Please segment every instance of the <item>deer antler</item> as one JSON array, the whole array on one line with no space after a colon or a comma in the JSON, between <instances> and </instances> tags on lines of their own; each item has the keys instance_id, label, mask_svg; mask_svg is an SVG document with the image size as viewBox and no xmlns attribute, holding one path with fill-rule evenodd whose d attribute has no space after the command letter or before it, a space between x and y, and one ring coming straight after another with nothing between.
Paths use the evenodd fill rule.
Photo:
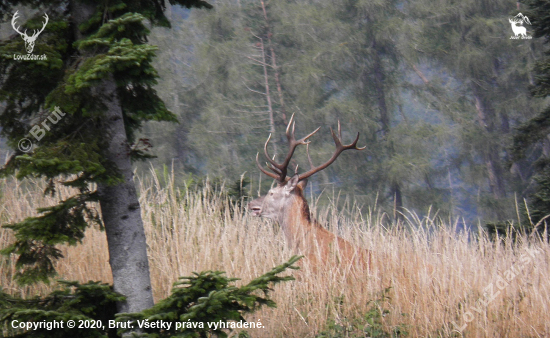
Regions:
<instances>
[{"instance_id":1,"label":"deer antler","mask_svg":"<svg viewBox=\"0 0 550 338\"><path fill-rule=\"evenodd\" d=\"M28 38L29 38L26 32L27 30L23 31L25 32L20 32L19 27L20 29L20 26L16 27L16 21L19 17L18 11L16 11L13 16L11 23L14 30L21 35L23 35ZM45 22L43 23L43 27L37 32L35 29L33 34L30 38L32 38L38 36L45 28L49 20L48 14L44 13Z\"/></svg>"},{"instance_id":2,"label":"deer antler","mask_svg":"<svg viewBox=\"0 0 550 338\"><path fill-rule=\"evenodd\" d=\"M16 11L13 16L11 23L14 30L21 35L26 35L26 29L24 33L23 33L19 31L20 26L19 25L16 29L16 21L19 17L18 15L18 11Z\"/></svg>"},{"instance_id":3,"label":"deer antler","mask_svg":"<svg viewBox=\"0 0 550 338\"><path fill-rule=\"evenodd\" d=\"M299 180L303 180L320 171L332 164L342 152L349 149L362 150L366 148L366 146L358 149L357 144L359 137L359 132L356 138L350 145L343 145L341 141L341 128L339 120L338 123L338 137L331 128L331 133L336 145L336 150L330 159L325 163L317 167L314 166L309 155L309 141L306 140L316 133L320 128L320 127L311 133L297 141L294 136L295 128L294 114L293 114L287 126L286 134L289 145L289 150L282 164L278 164L269 156L267 148L272 135L270 134L264 146L264 153L268 161L267 168L274 172L273 173L266 170L259 162L259 152L256 157L256 163L261 172L277 180L282 183L285 182L287 174L287 168L294 153L296 147L301 144L306 145L308 158L311 168L310 170L298 176Z\"/></svg>"},{"instance_id":4,"label":"deer antler","mask_svg":"<svg viewBox=\"0 0 550 338\"><path fill-rule=\"evenodd\" d=\"M304 173L299 175L299 180L303 180L324 169L334 162L337 158L343 151L351 149L359 150L363 150L367 147L358 148L357 144L359 137L359 132L355 139L351 144L347 145L343 145L341 141L341 126L338 120L338 137L334 132L331 127L331 133L335 143L336 147L335 151L331 158L325 163L319 166L314 167L309 154L309 146L307 152L308 158L311 168L310 170Z\"/></svg>"},{"instance_id":5,"label":"deer antler","mask_svg":"<svg viewBox=\"0 0 550 338\"><path fill-rule=\"evenodd\" d=\"M269 156L267 148L272 135L270 134L264 146L264 153L268 161L268 168L274 172L274 174L266 170L260 165L258 157L259 157L259 152L256 157L256 162L259 169L265 174L277 180L282 183L286 181L285 180L287 175L287 168L297 146L301 144L306 145L310 142L306 140L316 133L320 128L320 127L315 130L311 133L304 137L298 140L295 139L295 128L294 113L290 119L286 129L286 134L289 145L289 150L282 164L278 164Z\"/></svg>"},{"instance_id":6,"label":"deer antler","mask_svg":"<svg viewBox=\"0 0 550 338\"><path fill-rule=\"evenodd\" d=\"M41 31L36 32L35 30L35 33L33 35L33 37L38 36L45 28L49 20L48 14L44 13L45 22L43 23L43 27L39 30Z\"/></svg>"}]
</instances>

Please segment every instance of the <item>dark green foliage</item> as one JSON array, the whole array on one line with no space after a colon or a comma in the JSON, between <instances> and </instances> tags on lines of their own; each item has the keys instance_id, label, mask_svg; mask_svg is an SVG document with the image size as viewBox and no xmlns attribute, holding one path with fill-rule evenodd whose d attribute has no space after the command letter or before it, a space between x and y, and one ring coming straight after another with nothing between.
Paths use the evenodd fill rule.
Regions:
<instances>
[{"instance_id":1,"label":"dark green foliage","mask_svg":"<svg viewBox=\"0 0 550 338\"><path fill-rule=\"evenodd\" d=\"M222 214L226 206L231 210L238 209L243 205L244 201L250 198L249 191L247 187L250 183L250 179L243 176L240 180L228 181L223 178L215 178L209 182L205 177L196 182L196 190L202 189L205 184L209 184L214 187L210 194L205 196L205 198L220 198L228 201L231 203L223 204L224 208L221 210Z\"/></svg>"},{"instance_id":2,"label":"dark green foliage","mask_svg":"<svg viewBox=\"0 0 550 338\"><path fill-rule=\"evenodd\" d=\"M83 285L76 282L59 281L61 289L53 292L44 298L22 299L10 296L0 291L0 321L2 329L7 333L6 337L78 337L116 337L116 331L108 328L108 320L114 319L116 311L116 301L122 301L124 297L114 292L111 285L98 282L89 282ZM12 326L13 321L36 323L44 323L63 322L63 327L54 328L49 330L45 327L31 330L15 329ZM78 327L82 321L92 321L101 321L103 326L95 329L89 328L84 329ZM76 328L68 328L67 322L72 319L76 324Z\"/></svg>"},{"instance_id":3,"label":"dark green foliage","mask_svg":"<svg viewBox=\"0 0 550 338\"><path fill-rule=\"evenodd\" d=\"M127 314L116 314L116 301L122 301L124 297L114 292L110 285L93 282L83 283L59 281L63 289L53 292L45 298L37 298L26 300L10 296L0 291L0 322L8 337L116 337L130 330L109 328L109 320L124 323L131 321L134 328L138 327L138 320L153 322L159 320L172 323L171 330L155 329L142 329L142 337L227 337L227 330L209 328L208 323L235 321L246 321L244 316L258 310L263 306L276 307L275 302L268 296L273 286L282 282L294 280L292 276L278 276L288 269L298 269L294 264L302 257L294 256L287 262L274 268L240 288L233 285L239 278L227 278L222 271L208 271L197 273L190 277L181 277L179 282L175 283L171 295L151 308L139 313ZM65 324L63 328L30 330L26 332L11 327L13 319L22 322L45 322L61 321ZM195 322L204 328L187 328L175 331L175 322ZM80 321L96 320L97 328L78 328ZM70 320L75 320L77 328L69 329L66 323Z\"/></svg>"},{"instance_id":4,"label":"dark green foliage","mask_svg":"<svg viewBox=\"0 0 550 338\"><path fill-rule=\"evenodd\" d=\"M513 241L516 241L519 236L526 233L526 229L520 225L516 225L511 222L501 221L503 222L498 222L488 223L484 225L484 227L489 235L491 239L496 240L496 238L504 239L505 240L509 238Z\"/></svg>"},{"instance_id":5,"label":"dark green foliage","mask_svg":"<svg viewBox=\"0 0 550 338\"><path fill-rule=\"evenodd\" d=\"M18 254L17 267L23 270L16 275L21 283L45 281L54 274L53 261L62 256L56 246L63 244L75 245L81 241L89 222L100 223L99 216L87 206L98 199L90 187L94 183L112 185L122 183L119 173L105 157L104 113L103 98L96 98L95 87L114 78L116 82L116 92L123 114L129 153L133 159L144 159L152 157L148 152L151 145L147 139L136 140L134 136L146 120L177 122L176 117L166 107L155 91L158 75L152 63L157 48L146 44L149 31L144 23L147 19L155 25L170 26L163 12L166 5L165 0L129 1L97 1L95 12L88 21L78 27L79 33L68 23L75 22L70 10L79 4L77 0L19 1L3 1L0 8L3 13L12 13L22 5L37 9L36 15L26 23L18 22L24 30L40 28L47 12L49 22L37 41L33 53L47 56L43 61L17 61L14 56L25 52L22 39L16 34L10 39L0 42L0 122L1 134L15 153L0 171L0 176L16 174L18 178L43 177L49 181L45 194L56 195L56 183L77 188L78 193L55 206L38 210L41 215L7 226L15 232L16 242L1 251L5 254ZM170 4L177 4L187 7L212 8L207 2L194 0L170 0ZM22 138L30 139L35 148L25 154L17 147ZM38 140L31 131L40 124L45 133ZM56 122L46 119L55 110L62 113Z\"/></svg>"},{"instance_id":6,"label":"dark green foliage","mask_svg":"<svg viewBox=\"0 0 550 338\"><path fill-rule=\"evenodd\" d=\"M425 0L410 2L411 14L423 28L416 34L412 33L415 42L407 47L421 64L425 62L429 72L423 80L422 96L436 106L445 124L450 126L452 144L444 150L449 185L453 187L452 176L460 177L462 182L451 191L451 198L468 200L476 193L476 201L470 200L470 208L476 208L478 218L496 221L509 219L514 216L513 193L524 190L528 183L524 179L530 175L521 168L512 172L506 169L506 164L510 159L508 148L511 144L511 127L528 117L538 102L528 99L527 91L529 64L533 57L536 43L531 40L519 40L509 39L512 32L508 20L520 11L505 1L478 2L472 1L455 2L451 1L440 2Z\"/></svg>"},{"instance_id":7,"label":"dark green foliage","mask_svg":"<svg viewBox=\"0 0 550 338\"><path fill-rule=\"evenodd\" d=\"M546 107L542 111L519 127L514 135L513 154L514 159L526 159L533 163L534 174L532 178L536 186L529 190L528 209L524 211L523 226L528 229L532 230L543 231L546 227L545 217L550 215L550 162L548 158L548 149L550 145L547 137L550 133L550 108ZM523 2L530 8L525 14L530 18L534 32L533 36L537 38L543 38L547 48L550 41L550 5L548 1L534 0L527 0ZM550 96L550 52L546 48L545 55L537 63L534 69L535 74L535 85L531 87L531 92L534 97L544 98Z\"/></svg>"},{"instance_id":8,"label":"dark green foliage","mask_svg":"<svg viewBox=\"0 0 550 338\"><path fill-rule=\"evenodd\" d=\"M533 34L535 38L544 38L544 43L550 43L550 25L548 24L550 21L550 2L543 0L525 0L521 2L528 6L529 10L525 13L530 19L534 30L534 34Z\"/></svg>"},{"instance_id":9,"label":"dark green foliage","mask_svg":"<svg viewBox=\"0 0 550 338\"><path fill-rule=\"evenodd\" d=\"M526 213L525 222L525 226L531 231L537 230L541 233L546 232L549 224L548 217L550 215L550 166L545 166L534 178L536 185L536 189L530 197L529 204L529 209Z\"/></svg>"},{"instance_id":10,"label":"dark green foliage","mask_svg":"<svg viewBox=\"0 0 550 338\"><path fill-rule=\"evenodd\" d=\"M528 150L533 146L542 143L550 130L550 109L546 109L533 118L523 124L517 128L517 132L514 138L514 146L513 151L516 158L520 158L529 154ZM544 162L543 165L541 169L546 166ZM549 73L548 79L550 79L550 75ZM540 155L540 149L539 151L539 157Z\"/></svg>"},{"instance_id":11,"label":"dark green foliage","mask_svg":"<svg viewBox=\"0 0 550 338\"><path fill-rule=\"evenodd\" d=\"M345 319L341 322L337 323L334 321L330 321L327 326L327 329L317 335L316 338L364 338L368 337L373 338L388 338L407 337L408 333L405 325L399 325L392 327L388 330L386 325L384 325L384 316L390 313L389 310L383 309L384 303L391 300L388 294L392 288L390 287L381 291L379 296L374 300L369 301L369 307L363 317L351 320Z\"/></svg>"},{"instance_id":12,"label":"dark green foliage","mask_svg":"<svg viewBox=\"0 0 550 338\"><path fill-rule=\"evenodd\" d=\"M250 183L250 179L244 176L239 180L229 181L222 177L216 177L212 179L206 177L202 177L190 175L185 183L186 187L198 192L204 189L205 185L212 187L211 196L205 196L211 198L215 196L219 198L226 199L232 202L231 204L236 203L237 207L245 199L250 197L247 190Z\"/></svg>"},{"instance_id":13,"label":"dark green foliage","mask_svg":"<svg viewBox=\"0 0 550 338\"><path fill-rule=\"evenodd\" d=\"M209 327L208 323L212 323L232 321L246 321L244 315L255 311L263 306L276 307L275 302L269 298L268 294L272 286L281 282L295 280L292 276L281 277L277 275L288 269L298 269L294 264L302 257L294 256L287 262L274 268L269 272L253 280L246 285L239 287L234 286L234 282L239 278L227 278L222 271L205 271L190 277L181 277L179 282L175 283L170 296L158 303L153 307L137 314L123 314L117 315L117 320L124 322L129 320L133 321L135 327L138 321L148 320L150 322L161 320L167 322L184 322L197 323L198 328L185 328L178 331L174 330L174 324L170 331L159 329L145 329L143 337L208 337L212 335L218 337L227 337L227 333L220 329L214 330L214 326ZM130 331L122 329L119 333Z\"/></svg>"},{"instance_id":14,"label":"dark green foliage","mask_svg":"<svg viewBox=\"0 0 550 338\"><path fill-rule=\"evenodd\" d=\"M250 183L250 179L248 177L244 177L240 180L234 181L230 183L229 184L227 188L227 194L229 198L233 201L237 202L241 201L245 198L249 197L247 189L247 187Z\"/></svg>"},{"instance_id":15,"label":"dark green foliage","mask_svg":"<svg viewBox=\"0 0 550 338\"><path fill-rule=\"evenodd\" d=\"M53 260L63 257L60 250L55 245L64 244L75 245L81 242L88 224L88 220L100 223L99 215L93 210L86 207L86 202L91 202L96 200L94 193L84 193L70 198L52 207L37 209L43 215L36 217L30 217L21 222L3 226L15 231L16 237L16 242L0 251L3 254L8 255L13 253L19 255L16 267L23 270L17 272L15 277L23 284L29 284L39 281L48 282L48 278L55 275L55 270L53 266Z\"/></svg>"}]
</instances>

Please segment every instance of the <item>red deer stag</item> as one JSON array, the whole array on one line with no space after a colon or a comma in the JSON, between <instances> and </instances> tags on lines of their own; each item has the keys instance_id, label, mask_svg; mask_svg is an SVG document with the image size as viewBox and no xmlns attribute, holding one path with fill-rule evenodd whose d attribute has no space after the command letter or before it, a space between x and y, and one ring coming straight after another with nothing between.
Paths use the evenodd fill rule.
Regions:
<instances>
[{"instance_id":1,"label":"red deer stag","mask_svg":"<svg viewBox=\"0 0 550 338\"><path fill-rule=\"evenodd\" d=\"M370 253L365 250L357 249L350 243L325 229L311 217L308 204L304 196L304 192L307 182L307 178L324 169L334 162L342 152L349 149L362 150L366 148L357 148L359 133L350 145L342 145L340 124L338 121L338 135L331 129L332 136L336 145L335 151L331 158L325 163L316 167L312 164L309 152L307 153L311 169L304 173L295 175L287 178L287 169L297 145L309 145L308 139L318 131L320 127L300 140L296 140L294 135L295 125L293 114L287 126L286 135L289 145L289 149L284 161L280 164L271 159L267 150L271 136L270 134L264 146L264 152L268 161L267 166L272 172L268 171L258 161L259 152L256 158L256 163L261 172L277 180L277 186L271 189L268 194L250 202L249 207L253 216L259 216L269 218L279 223L289 245L299 253L305 255L309 263L314 268L328 261L332 253L339 263L350 264L357 262L370 265Z\"/></svg>"}]
</instances>

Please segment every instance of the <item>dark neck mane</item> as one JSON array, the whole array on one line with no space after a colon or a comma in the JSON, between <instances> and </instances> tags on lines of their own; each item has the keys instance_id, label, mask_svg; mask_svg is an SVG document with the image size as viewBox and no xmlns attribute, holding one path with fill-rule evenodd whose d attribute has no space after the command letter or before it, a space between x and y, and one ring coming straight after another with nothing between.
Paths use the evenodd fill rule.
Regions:
<instances>
[{"instance_id":1,"label":"dark neck mane","mask_svg":"<svg viewBox=\"0 0 550 338\"><path fill-rule=\"evenodd\" d=\"M300 209L301 215L306 221L312 225L319 227L321 227L321 225L314 219L312 219L310 209L307 201L301 188L302 187L297 187L295 191L296 198L298 199L300 204L301 204Z\"/></svg>"}]
</instances>

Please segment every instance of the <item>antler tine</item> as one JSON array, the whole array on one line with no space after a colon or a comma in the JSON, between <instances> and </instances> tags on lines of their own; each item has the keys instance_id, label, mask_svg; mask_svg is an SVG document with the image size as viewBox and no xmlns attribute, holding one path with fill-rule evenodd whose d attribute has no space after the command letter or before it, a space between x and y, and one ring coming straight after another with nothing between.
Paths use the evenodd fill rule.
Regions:
<instances>
[{"instance_id":1,"label":"antler tine","mask_svg":"<svg viewBox=\"0 0 550 338\"><path fill-rule=\"evenodd\" d=\"M357 143L359 139L359 132L358 132L356 137L354 141L354 142L349 145L354 147L349 149L353 149L358 150L362 150L366 149L367 146L361 147L357 147Z\"/></svg>"},{"instance_id":2,"label":"antler tine","mask_svg":"<svg viewBox=\"0 0 550 338\"><path fill-rule=\"evenodd\" d=\"M290 135L289 133L289 130L292 124L292 135L294 135L295 128L294 113L293 113L287 125L286 131L285 133L287 136L288 139Z\"/></svg>"},{"instance_id":3,"label":"antler tine","mask_svg":"<svg viewBox=\"0 0 550 338\"><path fill-rule=\"evenodd\" d=\"M270 164L271 163L266 162L266 164L268 168L269 169L273 171L277 174L280 175L281 173L281 171L277 168ZM270 159L274 161L276 156L275 154L274 156ZM264 151L266 150L265 148Z\"/></svg>"},{"instance_id":4,"label":"antler tine","mask_svg":"<svg viewBox=\"0 0 550 338\"><path fill-rule=\"evenodd\" d=\"M273 161L269 155L268 152L267 148L269 143L272 136L272 134L270 133L264 145L264 153L270 164L271 163L273 165L277 163Z\"/></svg>"},{"instance_id":5,"label":"antler tine","mask_svg":"<svg viewBox=\"0 0 550 338\"><path fill-rule=\"evenodd\" d=\"M281 175L282 173L282 171L266 162L267 165L269 169L275 172L276 174Z\"/></svg>"},{"instance_id":6,"label":"antler tine","mask_svg":"<svg viewBox=\"0 0 550 338\"><path fill-rule=\"evenodd\" d=\"M43 23L43 27L37 32L38 31L34 30L33 37L36 36L37 36L44 31L45 28L49 20L48 14L44 13L45 22Z\"/></svg>"},{"instance_id":7,"label":"antler tine","mask_svg":"<svg viewBox=\"0 0 550 338\"><path fill-rule=\"evenodd\" d=\"M13 16L12 19L12 26L16 32L20 34L20 35L24 35L24 33L21 33L19 30L20 26L19 25L16 29L16 22L19 17L18 11L16 11Z\"/></svg>"},{"instance_id":8,"label":"antler tine","mask_svg":"<svg viewBox=\"0 0 550 338\"><path fill-rule=\"evenodd\" d=\"M308 154L308 158L311 166L310 170L304 173L299 175L299 180L303 180L324 169L333 163L342 152L349 149L362 150L366 148L366 146L361 148L357 147L357 143L359 138L359 132L355 139L351 144L347 145L343 145L341 141L341 128L339 120L338 122L338 136L331 127L331 134L334 140L336 147L335 151L331 158L326 162L320 166L314 167L310 158L308 149L306 149Z\"/></svg>"},{"instance_id":9,"label":"antler tine","mask_svg":"<svg viewBox=\"0 0 550 338\"><path fill-rule=\"evenodd\" d=\"M257 153L256 160L257 167L259 168L261 172L277 180L281 179L280 178L280 175L277 175L266 170L265 170L259 162L259 153Z\"/></svg>"},{"instance_id":10,"label":"antler tine","mask_svg":"<svg viewBox=\"0 0 550 338\"><path fill-rule=\"evenodd\" d=\"M296 147L301 144L306 145L310 143L307 139L312 136L317 132L319 131L321 127L319 127L315 130L309 134L299 140L296 140L294 134L294 125L292 128L292 134L287 134L287 138L289 142L289 151L286 156L284 162L280 165L286 167L290 161Z\"/></svg>"},{"instance_id":11,"label":"antler tine","mask_svg":"<svg viewBox=\"0 0 550 338\"><path fill-rule=\"evenodd\" d=\"M276 179L281 182L285 181L287 174L287 169L294 152L297 146L301 144L307 145L309 143L308 138L315 134L320 128L320 127L304 137L298 140L295 139L295 128L294 113L290 119L286 129L286 134L289 145L289 149L287 154L283 162L279 164L275 160L270 157L267 149L272 135L270 134L267 140L264 145L264 153L267 159L268 163L268 168L276 174L270 173L267 175ZM265 173L265 172L263 166L261 171Z\"/></svg>"},{"instance_id":12,"label":"antler tine","mask_svg":"<svg viewBox=\"0 0 550 338\"><path fill-rule=\"evenodd\" d=\"M286 177L286 172L283 167L283 165L279 165L269 154L267 148L271 138L272 134L270 134L267 140L264 145L264 153L268 161L267 163L267 167L278 175L276 179L282 182L283 182Z\"/></svg>"},{"instance_id":13,"label":"antler tine","mask_svg":"<svg viewBox=\"0 0 550 338\"><path fill-rule=\"evenodd\" d=\"M319 131L321 127L319 127L315 130L309 134L302 138L298 140L295 139L295 127L294 114L293 114L287 127L286 135L289 143L289 150L285 159L283 163L277 166L280 170L286 174L287 168L289 164L295 150L298 145L307 145L311 142L307 139L312 136ZM290 133L290 126L292 124L292 130Z\"/></svg>"}]
</instances>

